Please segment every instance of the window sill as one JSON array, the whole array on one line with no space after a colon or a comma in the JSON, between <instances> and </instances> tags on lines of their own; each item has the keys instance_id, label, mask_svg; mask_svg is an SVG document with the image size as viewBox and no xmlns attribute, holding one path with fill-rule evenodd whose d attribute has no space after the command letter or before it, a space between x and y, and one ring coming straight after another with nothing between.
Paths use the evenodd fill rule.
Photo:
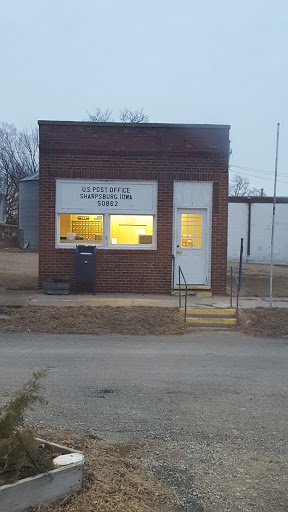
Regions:
<instances>
[{"instance_id":1,"label":"window sill","mask_svg":"<svg viewBox=\"0 0 288 512\"><path fill-rule=\"evenodd\" d=\"M140 244L142 245L110 245L106 247L91 243L87 243L80 241L76 244L76 243L72 244L68 243L62 244L56 244L55 247L57 249L76 249L76 245L96 246L97 250L105 250L103 251L112 250L137 250L135 251L144 250L157 250L157 247L150 245Z\"/></svg>"}]
</instances>

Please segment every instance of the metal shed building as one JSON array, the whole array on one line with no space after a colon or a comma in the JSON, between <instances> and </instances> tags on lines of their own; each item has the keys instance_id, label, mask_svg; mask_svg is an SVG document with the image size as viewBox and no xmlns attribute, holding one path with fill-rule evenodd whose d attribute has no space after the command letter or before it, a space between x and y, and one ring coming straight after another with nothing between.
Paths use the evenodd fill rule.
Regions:
<instances>
[{"instance_id":1,"label":"metal shed building","mask_svg":"<svg viewBox=\"0 0 288 512\"><path fill-rule=\"evenodd\" d=\"M29 244L29 248L38 250L38 236L39 214L39 173L33 173L19 181L19 229L22 230L22 245Z\"/></svg>"}]
</instances>

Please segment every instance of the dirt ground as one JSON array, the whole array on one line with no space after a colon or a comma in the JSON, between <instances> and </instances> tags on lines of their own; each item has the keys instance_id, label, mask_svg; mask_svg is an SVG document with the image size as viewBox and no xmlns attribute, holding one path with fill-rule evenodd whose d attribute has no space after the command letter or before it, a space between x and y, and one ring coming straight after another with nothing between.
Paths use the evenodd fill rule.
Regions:
<instances>
[{"instance_id":1,"label":"dirt ground","mask_svg":"<svg viewBox=\"0 0 288 512\"><path fill-rule=\"evenodd\" d=\"M0 332L29 332L99 334L135 334L139 335L158 334L183 334L188 331L183 322L183 318L176 308L161 308L161 316L157 308L136 307L124 308L101 307L97 308L83 306L73 307L73 317L69 307L58 308L54 307L29 306L21 308L5 308L0 310ZM0 291L11 290L37 290L38 258L38 253L15 249L2 249L0 253ZM263 336L279 336L288 335L288 310L274 308L270 310L263 308L258 308L254 310L241 310L237 329L246 334L251 334ZM269 293L269 265L244 263L240 296L268 297ZM279 266L275 265L273 273L273 297L288 297L288 266ZM229 291L230 277L230 262L227 266L227 292Z\"/></svg>"},{"instance_id":2,"label":"dirt ground","mask_svg":"<svg viewBox=\"0 0 288 512\"><path fill-rule=\"evenodd\" d=\"M270 337L275 337L288 336L288 309L284 308L274 308L270 309L266 308L256 308L254 309L243 309L239 311L238 324L236 329L241 331L243 334Z\"/></svg>"},{"instance_id":3,"label":"dirt ground","mask_svg":"<svg viewBox=\"0 0 288 512\"><path fill-rule=\"evenodd\" d=\"M38 259L39 261L38 253L17 249L2 249L0 252L0 291L11 290L37 290L38 282Z\"/></svg>"},{"instance_id":4,"label":"dirt ground","mask_svg":"<svg viewBox=\"0 0 288 512\"><path fill-rule=\"evenodd\" d=\"M112 307L108 306L100 307L81 306L67 307L28 306L19 308L8 307L0 307L0 332L4 333L11 332L24 332L92 334L99 335L118 333L117 334L147 335L151 334L158 335L184 334L187 330L184 324L184 319L178 308L160 308L162 314L159 314L159 308L137 306L133 307Z\"/></svg>"},{"instance_id":5,"label":"dirt ground","mask_svg":"<svg viewBox=\"0 0 288 512\"><path fill-rule=\"evenodd\" d=\"M243 263L242 278L240 296L245 297L268 297L269 295L270 265L247 263ZM273 270L273 297L288 297L288 265L274 265ZM238 265L232 263L228 263L227 268L227 293L230 293L230 272L231 264L238 271ZM234 282L232 286L236 286Z\"/></svg>"},{"instance_id":6,"label":"dirt ground","mask_svg":"<svg viewBox=\"0 0 288 512\"><path fill-rule=\"evenodd\" d=\"M137 335L169 335L186 334L198 329L184 324L184 318L177 308L160 308L161 315L158 307L115 307L105 306L101 307L79 306L73 306L73 316L70 307L36 306L27 306L25 307L0 307L0 333L6 333L19 332L73 334L86 334L103 335L108 334ZM248 335L267 337L275 337L288 336L288 308L256 308L254 309L239 309L238 326L230 328Z\"/></svg>"},{"instance_id":7,"label":"dirt ground","mask_svg":"<svg viewBox=\"0 0 288 512\"><path fill-rule=\"evenodd\" d=\"M57 431L55 432L39 432L40 437L81 450L85 457L85 466L83 486L82 490L59 500L50 506L30 507L29 512L146 512L169 512L176 511L178 500L175 494L149 472L141 469L141 446L109 445L92 435L72 433L71 431Z\"/></svg>"},{"instance_id":8,"label":"dirt ground","mask_svg":"<svg viewBox=\"0 0 288 512\"><path fill-rule=\"evenodd\" d=\"M0 291L9 290L37 290L38 282L38 253L17 249L2 249L0 252ZM265 297L269 296L269 265L247 263L243 263L242 285L241 286L240 296L246 296ZM273 271L273 297L288 297L288 265L275 265ZM230 268L232 264L236 270L237 264L227 263L227 293L230 289Z\"/></svg>"}]
</instances>

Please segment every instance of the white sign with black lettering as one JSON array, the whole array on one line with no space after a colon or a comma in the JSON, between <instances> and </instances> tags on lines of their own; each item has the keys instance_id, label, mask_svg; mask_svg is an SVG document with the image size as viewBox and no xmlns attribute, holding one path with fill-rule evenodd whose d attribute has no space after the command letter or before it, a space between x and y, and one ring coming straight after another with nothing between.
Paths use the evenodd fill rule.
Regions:
<instances>
[{"instance_id":1,"label":"white sign with black lettering","mask_svg":"<svg viewBox=\"0 0 288 512\"><path fill-rule=\"evenodd\" d=\"M138 181L90 180L62 180L58 179L56 182L56 211L59 213L71 213L75 212L100 213L127 213L131 211L139 213L157 213L157 182Z\"/></svg>"}]
</instances>

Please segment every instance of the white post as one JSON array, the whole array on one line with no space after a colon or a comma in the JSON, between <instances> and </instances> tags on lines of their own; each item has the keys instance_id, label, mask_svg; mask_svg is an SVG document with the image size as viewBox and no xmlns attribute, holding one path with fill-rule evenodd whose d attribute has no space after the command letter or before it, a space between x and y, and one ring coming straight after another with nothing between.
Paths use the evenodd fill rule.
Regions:
<instances>
[{"instance_id":1,"label":"white post","mask_svg":"<svg viewBox=\"0 0 288 512\"><path fill-rule=\"evenodd\" d=\"M271 241L271 250L270 271L270 308L272 308L272 289L273 267L273 261L274 239L274 232L275 220L276 198L277 177L278 159L279 135L280 123L277 123L277 130L276 149L275 168L274 189L273 207L272 220Z\"/></svg>"}]
</instances>

